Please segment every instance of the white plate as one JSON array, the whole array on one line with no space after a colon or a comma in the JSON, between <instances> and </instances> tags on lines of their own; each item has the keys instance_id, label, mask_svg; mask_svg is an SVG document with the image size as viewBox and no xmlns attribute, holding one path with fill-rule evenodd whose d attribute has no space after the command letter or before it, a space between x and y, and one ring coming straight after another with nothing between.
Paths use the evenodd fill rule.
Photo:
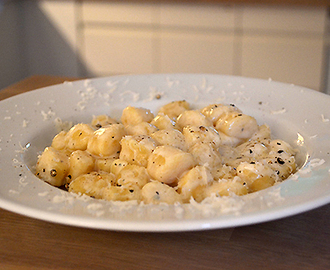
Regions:
<instances>
[{"instance_id":1,"label":"white plate","mask_svg":"<svg viewBox=\"0 0 330 270\"><path fill-rule=\"evenodd\" d=\"M92 228L132 231L183 231L222 228L252 224L281 218L299 213L330 203L330 96L297 86L268 81L229 76L184 74L121 76L65 83L37 90L1 101L0 112L0 176L0 207L30 217L63 224ZM128 203L115 203L75 196L45 183L34 176L33 169L38 153L51 143L52 137L58 132L54 123L56 119L74 122L90 122L92 115L107 114L119 118L122 110L128 105L145 107L155 111L162 105L171 101L184 99L188 101L196 108L215 102L234 103L247 114L254 116L260 124L267 123L272 129L274 136L282 138L299 149L298 160L303 169L284 182L268 189L241 197L223 198L200 204L167 206L139 205ZM161 99L156 99L157 94L161 95Z\"/></svg>"}]
</instances>

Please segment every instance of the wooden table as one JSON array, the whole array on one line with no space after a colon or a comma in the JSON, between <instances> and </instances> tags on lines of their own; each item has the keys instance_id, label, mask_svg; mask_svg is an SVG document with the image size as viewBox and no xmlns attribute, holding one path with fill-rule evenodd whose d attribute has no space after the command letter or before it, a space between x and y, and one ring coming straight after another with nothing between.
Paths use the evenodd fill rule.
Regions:
<instances>
[{"instance_id":1,"label":"wooden table","mask_svg":"<svg viewBox=\"0 0 330 270\"><path fill-rule=\"evenodd\" d=\"M33 269L37 270L60 269L148 269L152 270L163 269L178 269L182 270L199 269L289 269L330 269L330 204L317 209L291 217L271 222L242 227L218 230L180 233L137 233L108 231L79 228L45 222L29 218L0 209L0 269L8 270L18 270ZM0 100L10 96L40 87L74 79L48 76L33 76L0 91Z\"/></svg>"}]
</instances>

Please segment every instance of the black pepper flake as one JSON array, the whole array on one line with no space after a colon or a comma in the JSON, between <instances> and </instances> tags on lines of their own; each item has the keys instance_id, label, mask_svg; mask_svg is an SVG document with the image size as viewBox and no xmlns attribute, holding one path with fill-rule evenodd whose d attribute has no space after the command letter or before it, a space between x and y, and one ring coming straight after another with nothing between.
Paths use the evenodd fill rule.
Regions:
<instances>
[{"instance_id":1,"label":"black pepper flake","mask_svg":"<svg viewBox=\"0 0 330 270\"><path fill-rule=\"evenodd\" d=\"M279 154L284 152L284 150L279 150L278 152Z\"/></svg>"},{"instance_id":2,"label":"black pepper flake","mask_svg":"<svg viewBox=\"0 0 330 270\"><path fill-rule=\"evenodd\" d=\"M255 164L255 162L253 161L251 162L249 163L251 164Z\"/></svg>"},{"instance_id":3,"label":"black pepper flake","mask_svg":"<svg viewBox=\"0 0 330 270\"><path fill-rule=\"evenodd\" d=\"M57 171L54 169L53 168L50 172L50 176L52 177L56 177L57 175Z\"/></svg>"},{"instance_id":4,"label":"black pepper flake","mask_svg":"<svg viewBox=\"0 0 330 270\"><path fill-rule=\"evenodd\" d=\"M249 149L250 154L254 153L253 152L252 149Z\"/></svg>"},{"instance_id":5,"label":"black pepper flake","mask_svg":"<svg viewBox=\"0 0 330 270\"><path fill-rule=\"evenodd\" d=\"M84 133L80 132L79 135L80 136Z\"/></svg>"},{"instance_id":6,"label":"black pepper flake","mask_svg":"<svg viewBox=\"0 0 330 270\"><path fill-rule=\"evenodd\" d=\"M286 162L285 161L279 157L278 156L277 161L278 163L282 165Z\"/></svg>"},{"instance_id":7,"label":"black pepper flake","mask_svg":"<svg viewBox=\"0 0 330 270\"><path fill-rule=\"evenodd\" d=\"M159 195L159 193L160 192L156 191L156 194Z\"/></svg>"},{"instance_id":8,"label":"black pepper flake","mask_svg":"<svg viewBox=\"0 0 330 270\"><path fill-rule=\"evenodd\" d=\"M130 189L129 192L132 193L135 191L132 189Z\"/></svg>"},{"instance_id":9,"label":"black pepper flake","mask_svg":"<svg viewBox=\"0 0 330 270\"><path fill-rule=\"evenodd\" d=\"M277 142L277 145L281 145L281 143L279 142Z\"/></svg>"}]
</instances>

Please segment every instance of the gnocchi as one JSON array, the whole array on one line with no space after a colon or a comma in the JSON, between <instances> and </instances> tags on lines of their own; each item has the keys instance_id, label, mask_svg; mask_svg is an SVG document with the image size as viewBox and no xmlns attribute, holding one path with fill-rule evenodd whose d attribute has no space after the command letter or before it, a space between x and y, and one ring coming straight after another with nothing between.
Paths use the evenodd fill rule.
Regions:
<instances>
[{"instance_id":1,"label":"gnocchi","mask_svg":"<svg viewBox=\"0 0 330 270\"><path fill-rule=\"evenodd\" d=\"M94 116L90 124L78 123L68 131L62 131L54 137L50 146L46 147L38 159L36 166L36 176L54 186L62 187L73 193L86 195L98 199L113 201L128 201L133 200L147 204L162 204L188 203L192 200L199 202L210 196L240 196L267 188L288 178L296 169L295 151L286 141L271 138L270 128L265 124L259 126L255 118L245 114L233 104L211 104L201 109L195 109L186 101L174 101L165 105L155 114L148 109L129 106L123 110L120 122L108 115Z\"/></svg>"}]
</instances>

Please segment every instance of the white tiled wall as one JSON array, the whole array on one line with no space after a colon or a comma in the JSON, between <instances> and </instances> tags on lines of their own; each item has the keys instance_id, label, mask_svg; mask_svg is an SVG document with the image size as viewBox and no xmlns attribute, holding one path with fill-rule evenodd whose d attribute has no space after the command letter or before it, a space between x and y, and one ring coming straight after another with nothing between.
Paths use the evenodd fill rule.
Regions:
<instances>
[{"instance_id":1,"label":"white tiled wall","mask_svg":"<svg viewBox=\"0 0 330 270\"><path fill-rule=\"evenodd\" d=\"M83 40L81 48L82 54L88 66L95 75L104 75L122 73L144 73L181 72L214 73L237 75L277 80L301 85L320 90L324 79L324 60L325 27L327 16L325 9L243 6L229 6L209 4L147 3L139 4L92 2L83 2L81 8L81 23L82 27L80 33Z\"/></svg>"},{"instance_id":2,"label":"white tiled wall","mask_svg":"<svg viewBox=\"0 0 330 270\"><path fill-rule=\"evenodd\" d=\"M81 14L83 22L87 24L90 23L99 23L104 24L108 23L115 24L134 24L139 25L148 24L150 25L156 23L157 18L158 16L155 5L150 3L144 3L122 2L124 3L114 1L114 2L109 3L93 1L87 1L82 3L81 10Z\"/></svg>"},{"instance_id":3,"label":"white tiled wall","mask_svg":"<svg viewBox=\"0 0 330 270\"><path fill-rule=\"evenodd\" d=\"M323 62L323 40L319 37L314 39L306 37L294 37L261 35L259 36L244 36L242 46L242 75L249 77L265 78L270 77L274 80L287 82L305 86L315 89L320 89L322 80Z\"/></svg>"},{"instance_id":4,"label":"white tiled wall","mask_svg":"<svg viewBox=\"0 0 330 270\"><path fill-rule=\"evenodd\" d=\"M128 73L171 73L175 72L210 73L237 75L276 80L305 86L318 90L323 90L327 73L325 59L330 33L326 31L326 25L329 21L326 8L322 8L232 5L188 3L128 2L41 0L39 1L18 1L17 5L22 5L23 38L24 46L23 54L24 74L47 74L73 76L101 76ZM16 66L23 66L17 61Z\"/></svg>"},{"instance_id":5,"label":"white tiled wall","mask_svg":"<svg viewBox=\"0 0 330 270\"><path fill-rule=\"evenodd\" d=\"M134 29L120 29L116 28L104 29L91 29L87 28L84 32L84 54L85 60L90 70L95 74L100 75L135 73L150 73L154 72L154 59L153 32L141 29L138 31L134 31Z\"/></svg>"},{"instance_id":6,"label":"white tiled wall","mask_svg":"<svg viewBox=\"0 0 330 270\"><path fill-rule=\"evenodd\" d=\"M306 86L315 89L320 89L323 87L324 75L324 60L325 52L324 47L325 41L326 19L327 17L326 10L314 9L292 8L293 9L280 8L250 7L244 9L242 16L242 26L243 30L242 39L242 75L250 77L264 78L271 77L272 79L296 84Z\"/></svg>"},{"instance_id":7,"label":"white tiled wall","mask_svg":"<svg viewBox=\"0 0 330 270\"><path fill-rule=\"evenodd\" d=\"M270 32L279 32L297 34L305 33L318 34L322 35L325 31L326 17L326 9L306 8L302 8L294 7L290 8L280 7L245 7L242 16L242 25L244 31L255 30Z\"/></svg>"},{"instance_id":8,"label":"white tiled wall","mask_svg":"<svg viewBox=\"0 0 330 270\"><path fill-rule=\"evenodd\" d=\"M45 1L17 1L23 8L23 15L24 43L25 57L28 64L26 68L30 75L39 74L70 76L79 76L79 63L77 53L76 14L75 16L76 7L74 1Z\"/></svg>"},{"instance_id":9,"label":"white tiled wall","mask_svg":"<svg viewBox=\"0 0 330 270\"><path fill-rule=\"evenodd\" d=\"M234 35L224 33L220 33L172 31L161 31L160 38L160 48L159 53L160 57L159 62L159 72L171 73L175 72L176 73L184 72L191 73L207 73L230 74L234 74L234 63L233 59L234 53Z\"/></svg>"},{"instance_id":10,"label":"white tiled wall","mask_svg":"<svg viewBox=\"0 0 330 270\"><path fill-rule=\"evenodd\" d=\"M182 4L178 3L174 4L169 3L165 4L160 4L158 7L160 11L159 19L159 23L161 27L166 27L170 26L178 28L183 27L199 29L201 28L214 29L221 29L226 31L235 29L236 25L235 26L236 12L237 10L229 6L217 5L195 4L188 3Z\"/></svg>"},{"instance_id":11,"label":"white tiled wall","mask_svg":"<svg viewBox=\"0 0 330 270\"><path fill-rule=\"evenodd\" d=\"M155 4L149 3L143 4L97 3L83 2L81 10L82 26L81 35L84 40L81 50L89 66L95 74L100 75L119 73L141 73L188 72L234 74L234 69L235 33L237 12L232 7L217 5L165 4Z\"/></svg>"}]
</instances>

